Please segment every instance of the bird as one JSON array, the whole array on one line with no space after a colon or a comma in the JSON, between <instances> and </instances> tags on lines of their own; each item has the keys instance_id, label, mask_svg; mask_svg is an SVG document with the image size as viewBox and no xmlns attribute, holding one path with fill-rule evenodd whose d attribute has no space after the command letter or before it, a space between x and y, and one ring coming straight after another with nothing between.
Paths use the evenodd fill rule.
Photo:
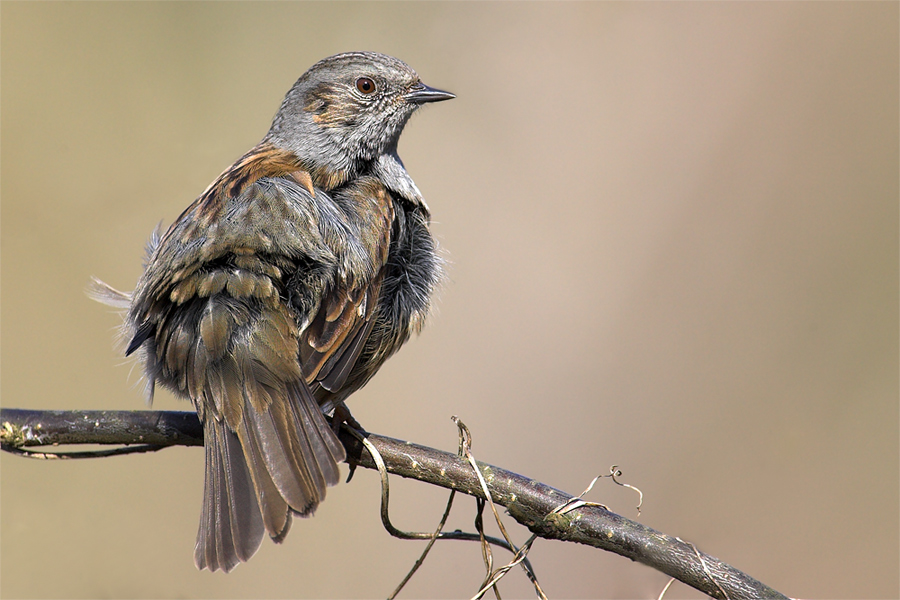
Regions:
<instances>
[{"instance_id":1,"label":"bird","mask_svg":"<svg viewBox=\"0 0 900 600\"><path fill-rule=\"evenodd\" d=\"M284 541L294 516L309 517L324 499L327 487L338 483L346 452L325 414L346 410L345 399L368 382L383 363L423 326L444 266L430 226L430 210L397 153L398 139L412 114L425 104L454 99L455 95L426 85L405 62L378 52L349 52L327 57L310 67L288 91L263 140L221 173L163 233L159 227L148 243L144 269L132 292L122 292L95 278L89 292L97 300L124 310L125 355L137 355L142 360L149 402L158 383L192 402L204 428L205 482L194 560L197 569L228 572L254 555L267 534L276 544Z\"/></svg>"}]
</instances>

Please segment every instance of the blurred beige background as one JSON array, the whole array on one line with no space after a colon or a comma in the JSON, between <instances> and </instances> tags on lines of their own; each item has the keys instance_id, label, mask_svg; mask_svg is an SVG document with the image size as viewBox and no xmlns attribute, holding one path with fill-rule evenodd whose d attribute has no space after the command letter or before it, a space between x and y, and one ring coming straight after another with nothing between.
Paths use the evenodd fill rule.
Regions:
<instances>
[{"instance_id":1,"label":"blurred beige background","mask_svg":"<svg viewBox=\"0 0 900 600\"><path fill-rule=\"evenodd\" d=\"M372 431L453 451L457 443L451 415L459 415L474 432L476 457L575 493L614 463L644 492L642 523L681 537L796 598L897 598L898 580L898 3L457 4L21 3L2 2L2 405L54 409L144 409L132 368L111 349L118 317L82 294L91 274L128 290L139 275L145 239L160 220L168 224L217 174L262 137L285 92L310 64L335 52L368 48L404 58L432 85L454 91L459 99L423 110L407 127L400 154L434 211L434 227L452 264L433 322L349 402L355 416ZM297 523L283 547L266 542L254 560L227 576L196 572L191 561L202 487L202 452L183 448L142 456L50 464L2 456L0 595L11 598L384 597L399 582L424 546L390 538L379 525L377 474L359 471L352 483L334 488L314 519ZM656 598L667 577L614 555L559 542L539 541L530 558L551 597ZM448 543L438 545L403 597L454 598L472 595L483 577L476 545ZM395 522L406 529L432 530L442 511L444 492L396 479L393 489ZM589 497L635 519L634 495L605 481ZM472 530L473 502L460 500L449 526ZM520 571L500 587L506 597L533 596ZM160 393L155 408L187 410L188 406ZM700 596L677 584L667 598ZM507 520L520 543L528 532Z\"/></svg>"}]
</instances>

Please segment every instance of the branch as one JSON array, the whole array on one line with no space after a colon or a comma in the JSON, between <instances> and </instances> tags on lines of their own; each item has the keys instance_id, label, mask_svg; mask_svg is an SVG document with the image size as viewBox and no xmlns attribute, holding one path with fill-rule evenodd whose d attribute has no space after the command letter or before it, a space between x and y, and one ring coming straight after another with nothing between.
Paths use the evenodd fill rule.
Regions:
<instances>
[{"instance_id":1,"label":"branch","mask_svg":"<svg viewBox=\"0 0 900 600\"><path fill-rule=\"evenodd\" d=\"M512 517L540 537L578 542L612 552L654 568L712 597L722 599L787 598L778 592L714 557L699 551L693 544L664 534L590 503L563 515L553 511L571 499L571 495L504 469L478 462L494 503L505 506ZM31 454L23 448L40 446L82 444L140 445L143 451L172 446L202 446L202 426L194 413L167 411L38 411L3 408L0 412L0 444L3 450L23 454ZM467 460L455 454L369 433L368 439L379 451L390 473L486 499L478 478ZM347 448L349 464L375 469L375 463L360 441L342 429L341 440ZM53 456L34 454L46 458Z\"/></svg>"}]
</instances>

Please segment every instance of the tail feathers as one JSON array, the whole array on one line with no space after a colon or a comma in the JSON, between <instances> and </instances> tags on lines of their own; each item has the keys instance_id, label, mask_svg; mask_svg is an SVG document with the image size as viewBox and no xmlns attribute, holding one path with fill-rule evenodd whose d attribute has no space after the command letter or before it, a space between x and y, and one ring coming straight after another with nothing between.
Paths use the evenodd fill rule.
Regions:
<instances>
[{"instance_id":1,"label":"tail feathers","mask_svg":"<svg viewBox=\"0 0 900 600\"><path fill-rule=\"evenodd\" d=\"M241 562L245 562L253 556L260 546L265 529L249 472L238 437L227 429L224 423L211 420L205 424L206 473L203 505L194 558L197 569L221 570L228 572Z\"/></svg>"},{"instance_id":2,"label":"tail feathers","mask_svg":"<svg viewBox=\"0 0 900 600\"><path fill-rule=\"evenodd\" d=\"M282 542L290 529L292 513L309 517L325 496L326 487L338 483L340 476L338 463L345 459L345 450L327 422L314 398L303 382L288 385L286 397L277 395L264 405L248 402L243 403L242 419L235 433L230 430L223 419L217 420L209 414L205 420L206 478L203 509L195 552L195 564L201 569L229 571L240 562L247 561L258 550L264 531L277 543Z\"/></svg>"},{"instance_id":3,"label":"tail feathers","mask_svg":"<svg viewBox=\"0 0 900 600\"><path fill-rule=\"evenodd\" d=\"M242 422L241 430L238 434L249 469L258 504L261 509L264 526L270 537L283 539L290 527L290 514L288 504L282 496L272 477L266 467L266 454L257 436L252 432L247 417Z\"/></svg>"},{"instance_id":4,"label":"tail feathers","mask_svg":"<svg viewBox=\"0 0 900 600\"><path fill-rule=\"evenodd\" d=\"M303 516L311 515L325 496L326 487L338 483L340 476L338 465L345 457L345 450L328 424L315 400L304 383L298 382L287 387L287 400L276 399L259 410L249 401L244 407L242 427L239 433L250 465L250 470L258 491L273 486L293 513ZM266 527L272 538L283 537L282 529L277 525L272 528ZM260 496L260 505L265 506L265 502Z\"/></svg>"},{"instance_id":5,"label":"tail feathers","mask_svg":"<svg viewBox=\"0 0 900 600\"><path fill-rule=\"evenodd\" d=\"M125 310L129 309L131 302L131 294L117 290L100 280L92 277L91 282L85 290L86 294L92 299L99 302L115 308Z\"/></svg>"},{"instance_id":6,"label":"tail feathers","mask_svg":"<svg viewBox=\"0 0 900 600\"><path fill-rule=\"evenodd\" d=\"M319 477L323 478L328 487L337 484L341 478L338 464L346 459L346 450L337 437L333 429L325 419L320 407L305 384L301 382L297 384L293 393L302 399L296 403L298 410L294 413L298 421L301 443L305 442L310 449L310 455L318 458L315 465ZM323 489L322 498L325 498Z\"/></svg>"}]
</instances>

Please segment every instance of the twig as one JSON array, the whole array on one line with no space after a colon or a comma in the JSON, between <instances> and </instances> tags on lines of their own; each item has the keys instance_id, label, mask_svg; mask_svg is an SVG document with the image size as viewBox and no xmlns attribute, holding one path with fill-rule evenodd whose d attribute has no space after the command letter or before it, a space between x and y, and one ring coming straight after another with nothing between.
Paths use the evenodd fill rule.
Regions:
<instances>
[{"instance_id":1,"label":"twig","mask_svg":"<svg viewBox=\"0 0 900 600\"><path fill-rule=\"evenodd\" d=\"M388 600L394 600L415 573L421 566L436 541L442 532L450 513L456 492L451 490L446 507L438 526L422 553L408 573L388 598Z\"/></svg>"},{"instance_id":2,"label":"twig","mask_svg":"<svg viewBox=\"0 0 900 600\"><path fill-rule=\"evenodd\" d=\"M666 593L672 584L675 580L675 578L669 578L669 580L661 591L657 599L658 600L663 600L664 597Z\"/></svg>"},{"instance_id":3,"label":"twig","mask_svg":"<svg viewBox=\"0 0 900 600\"><path fill-rule=\"evenodd\" d=\"M490 548L485 542L482 516L484 505L483 501L478 504L478 513L476 519L476 525L482 540L483 554L487 573L484 584L472 599L480 599L488 589L493 589L496 597L500 598L499 591L496 586L497 582L510 570L516 565L521 563L527 575L532 583L539 598L543 600L548 600L527 560L526 556L535 536L530 539L524 547L517 549L512 562L495 572L492 568L493 563ZM484 478L471 451L472 437L468 428L457 416L451 418L457 425L460 437L460 454L464 456L472 467L477 477L485 497L489 503L499 529L510 547L515 547L511 540L497 511L491 494Z\"/></svg>"},{"instance_id":4,"label":"twig","mask_svg":"<svg viewBox=\"0 0 900 600\"><path fill-rule=\"evenodd\" d=\"M436 540L448 540L479 541L483 544L492 544L508 550L516 555L519 550L505 541L489 536L484 536L482 530L475 534L460 531L446 532L442 531L448 517L456 491L452 490L443 516L436 532L430 534L423 532L406 532L395 527L391 521L389 514L389 480L386 466L380 453L375 446L368 441L367 436L355 429L347 426L346 431L362 444L374 462L381 478L382 487L381 506L381 516L383 525L389 534L400 539L428 539L429 543L424 551L411 570L390 596L389 600L396 597L422 563ZM536 582L536 577L530 564L526 559L523 567L531 580ZM463 451L461 437L460 448L460 456Z\"/></svg>"},{"instance_id":5,"label":"twig","mask_svg":"<svg viewBox=\"0 0 900 600\"><path fill-rule=\"evenodd\" d=\"M168 446L146 445L128 446L105 450L85 451L45 452L34 451L23 448L12 446L4 446L3 450L22 457L39 460L67 460L97 458L130 454L146 453L158 451Z\"/></svg>"}]
</instances>

